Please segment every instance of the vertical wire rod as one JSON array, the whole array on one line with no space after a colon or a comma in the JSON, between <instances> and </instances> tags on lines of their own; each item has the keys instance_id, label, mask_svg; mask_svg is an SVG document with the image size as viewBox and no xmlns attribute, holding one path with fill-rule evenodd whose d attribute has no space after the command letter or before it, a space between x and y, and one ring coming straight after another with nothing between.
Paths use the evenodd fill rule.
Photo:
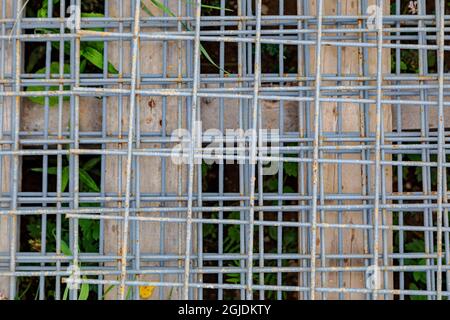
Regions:
<instances>
[{"instance_id":1,"label":"vertical wire rod","mask_svg":"<svg viewBox=\"0 0 450 320\"><path fill-rule=\"evenodd\" d=\"M193 194L194 172L195 167L194 162L194 148L196 147L197 139L197 134L201 134L201 132L196 132L202 128L197 128L196 124L197 116L198 93L200 82L200 41L201 19L201 0L196 0L195 17L196 19L194 47L194 74L192 96L191 127L191 141L189 151L189 163L188 186L188 201L186 223L185 261L184 268L183 299L188 301L189 295L190 260L191 255L192 229Z\"/></svg>"},{"instance_id":2,"label":"vertical wire rod","mask_svg":"<svg viewBox=\"0 0 450 320\"><path fill-rule=\"evenodd\" d=\"M133 31L132 52L131 88L128 127L127 157L126 168L126 174L125 207L123 224L122 237L121 260L121 264L120 285L119 292L120 300L125 300L125 287L127 263L128 240L129 218L130 210L131 188L133 145L134 123L136 100L137 67L139 51L139 35L140 27L139 29L141 0L136 0L135 6Z\"/></svg>"},{"instance_id":3,"label":"vertical wire rod","mask_svg":"<svg viewBox=\"0 0 450 320\"><path fill-rule=\"evenodd\" d=\"M442 234L443 202L443 194L445 186L443 176L446 171L444 171L445 153L445 147L444 106L444 62L445 58L444 41L445 33L444 29L445 23L445 1L436 1L436 22L438 29L438 87L439 85L438 94L438 178L437 185L438 197L437 202L438 206L437 211L437 276L436 283L437 299L442 301Z\"/></svg>"},{"instance_id":4,"label":"vertical wire rod","mask_svg":"<svg viewBox=\"0 0 450 320\"><path fill-rule=\"evenodd\" d=\"M21 100L19 95L21 79L21 43L18 38L15 42L15 64L14 62L15 70L15 90L16 94L14 106L14 121L13 125L14 131L14 144L13 142L14 151L18 151L20 148L19 134L20 130L20 104ZM10 271L14 272L16 268L17 230L17 222L18 218L15 214L11 216L10 227L10 232L11 236L10 243ZM19 155L13 155L12 182L12 196L11 209L16 211L18 207L19 177ZM16 4L16 35L19 36L21 31L22 0L18 0ZM10 290L9 294L11 299L16 295L16 276L10 276Z\"/></svg>"},{"instance_id":5,"label":"vertical wire rod","mask_svg":"<svg viewBox=\"0 0 450 320\"><path fill-rule=\"evenodd\" d=\"M310 253L311 251L310 262L311 267L310 280L310 299L315 301L316 281L316 262L317 224L317 209L318 191L319 169L319 149L320 127L320 105L321 67L322 26L323 8L323 0L319 0L317 3L317 21L318 19L317 27L315 73L315 88L314 121L313 161L312 192L311 230Z\"/></svg>"},{"instance_id":6,"label":"vertical wire rod","mask_svg":"<svg viewBox=\"0 0 450 320\"><path fill-rule=\"evenodd\" d=\"M254 85L252 111L252 127L250 145L251 143L250 156L251 173L250 182L250 204L248 221L249 220L247 240L248 245L247 274L246 298L249 300L253 300L253 260L254 224L255 202L256 170L256 162L257 142L258 138L257 131L258 128L257 123L259 101L258 97L259 95L261 71L260 67L261 59L261 14L262 0L257 0L256 5L256 29L255 50L254 73Z\"/></svg>"},{"instance_id":7,"label":"vertical wire rod","mask_svg":"<svg viewBox=\"0 0 450 320\"><path fill-rule=\"evenodd\" d=\"M373 287L373 299L376 300L378 295L377 288L379 275L378 271L379 237L379 220L380 198L381 166L381 135L382 123L381 125L382 118L381 114L382 102L382 85L383 77L382 73L383 31L382 27L383 9L383 0L377 0L376 22L377 38L377 59L376 108L376 130L375 153L375 178L374 185L375 183L374 202L374 213L373 217L374 229L374 237L373 241L374 245L373 252L373 261L375 280L375 284Z\"/></svg>"}]
</instances>

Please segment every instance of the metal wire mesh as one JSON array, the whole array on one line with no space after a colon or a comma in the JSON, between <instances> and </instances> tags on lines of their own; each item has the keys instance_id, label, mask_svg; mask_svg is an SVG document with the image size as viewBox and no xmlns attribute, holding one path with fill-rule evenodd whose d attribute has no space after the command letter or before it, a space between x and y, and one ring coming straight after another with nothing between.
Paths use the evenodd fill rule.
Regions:
<instances>
[{"instance_id":1,"label":"metal wire mesh","mask_svg":"<svg viewBox=\"0 0 450 320\"><path fill-rule=\"evenodd\" d=\"M0 177L2 181L0 200L0 289L8 298L25 297L26 283L36 287L38 299L64 299L66 285L73 285L68 298L77 299L85 284L90 284L89 298L152 299L188 298L193 299L447 299L450 294L449 260L450 256L446 149L447 63L447 1L298 1L226 0L201 2L221 9L200 6L200 1L141 1L104 0L104 17L66 13L69 5L81 8L81 1L48 1L47 17L26 17L26 1L4 0L0 2ZM187 164L173 165L173 148L181 142L171 134L177 128L186 128L190 139L184 154ZM101 62L108 68L85 68L86 43L100 44ZM45 53L41 73L27 70L33 48L42 46ZM205 155L214 136L210 129L235 129L231 135L221 135L219 154ZM275 175L263 175L268 162L277 164ZM264 137L249 129L277 130L275 134ZM204 165L205 160L236 160ZM203 131L196 131L196 121L202 121ZM95 180L87 171L98 170Z\"/></svg>"}]
</instances>

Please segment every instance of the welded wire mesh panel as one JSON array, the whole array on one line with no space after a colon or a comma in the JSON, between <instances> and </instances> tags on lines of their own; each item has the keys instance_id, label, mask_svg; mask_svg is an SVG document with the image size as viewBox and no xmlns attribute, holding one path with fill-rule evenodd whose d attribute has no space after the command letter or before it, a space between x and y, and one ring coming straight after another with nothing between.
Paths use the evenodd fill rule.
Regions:
<instances>
[{"instance_id":1,"label":"welded wire mesh panel","mask_svg":"<svg viewBox=\"0 0 450 320\"><path fill-rule=\"evenodd\" d=\"M16 299L448 299L450 292L449 264L450 252L446 137L449 77L447 20L450 9L446 1L362 0L203 0L93 1L67 0L24 1L0 0L0 297Z\"/></svg>"}]
</instances>

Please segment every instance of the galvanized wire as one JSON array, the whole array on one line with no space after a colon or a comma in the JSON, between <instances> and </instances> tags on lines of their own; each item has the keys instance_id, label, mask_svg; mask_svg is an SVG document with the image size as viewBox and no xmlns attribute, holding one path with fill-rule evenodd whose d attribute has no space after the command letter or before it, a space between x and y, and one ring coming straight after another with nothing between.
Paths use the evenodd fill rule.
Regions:
<instances>
[{"instance_id":1,"label":"galvanized wire","mask_svg":"<svg viewBox=\"0 0 450 320\"><path fill-rule=\"evenodd\" d=\"M53 1L49 1L48 18L24 17L23 2L4 0L0 8L0 177L9 177L0 193L0 222L7 221L7 246L0 246L0 283L7 278L10 299L20 295L20 278L39 278L38 299L48 299L50 280L55 299L62 299L70 265L81 266L80 276L74 282L95 285L99 300L110 285L119 288L117 299L140 299L141 286L160 287L158 299L165 299L167 290L178 289L178 298L304 299L359 298L410 299L415 297L446 300L450 295L450 233L447 182L447 118L449 75L446 59L450 49L445 1L419 1L416 13L403 13L402 1L357 1L357 13L345 15L347 2L319 0L313 9L309 0L296 0L296 12L287 12L288 1L277 0L278 13L263 12L269 1L255 0L217 1L221 9L207 16L199 1L162 2L173 9L174 17L163 11L154 16L146 16L139 1L105 1L105 17L76 17L74 30L66 30L68 18L53 17ZM206 145L215 137L195 131L208 106L203 101L217 102L217 129L224 133L231 104L236 106L235 126L241 130L255 129L248 135L222 136L222 154L205 155ZM81 44L87 40L104 43L104 66L108 63L112 45L128 46L130 62L121 49L117 67L119 75L80 72ZM80 157L101 156L100 192L80 191ZM167 169L173 157L174 140L168 127L187 128L191 135L187 156L189 164L179 167L175 176ZM161 131L147 132L140 127L141 100L151 97L162 97ZM42 159L42 191L21 191L25 158ZM101 129L80 127L82 98L101 98ZM80 252L80 220L99 220L98 252ZM22 129L27 97L44 97L42 126L35 130ZM162 73L140 69L143 43L162 43ZM26 217L39 216L41 223L40 249L36 252L22 251L19 242L26 238ZM45 44L45 74L25 72L24 47ZM143 224L160 223L159 252L145 252L140 241ZM217 164L216 190L203 189L202 160L234 160L238 165ZM263 137L258 134L268 116L263 105L269 101L276 108L278 136ZM110 221L120 226L120 250L115 254L106 251L105 244L111 240L104 225ZM118 159L117 192L106 191L111 180L105 175L108 159ZM262 169L267 161L277 161L276 186L269 192ZM149 172L138 159L161 158L161 177L140 176ZM167 225L178 226L177 254L167 248L164 231ZM368 8L373 4L383 13L391 3L396 7L371 29ZM358 49L357 72L349 71L341 63L347 49ZM345 128L348 105L358 106L361 128ZM277 48L278 71L265 72L269 59L263 49L268 45ZM69 235L72 256L62 254L63 219L70 220ZM359 191L344 188L348 167L362 181ZM415 52L418 61L416 72L405 70L402 52ZM296 164L294 190L286 191L284 179L289 165ZM226 248L231 226L238 226L238 249L231 252ZM330 104L336 107L336 129L326 130L324 124ZM326 69L325 48L336 48L337 69ZM348 253L345 238L355 233L362 250ZM67 156L69 164L69 191L62 190L63 158ZM142 180L154 178L161 183L159 193L142 189ZM129 120L112 131L106 116L114 113ZM367 285L371 269L381 272L380 287ZM202 54L203 49L211 53L217 43L217 69ZM70 126L64 129L63 116L64 100L69 99ZM60 16L64 16L68 5L81 5L81 0L59 1ZM50 159L56 159L56 187L49 179ZM225 186L230 170L238 171L232 192ZM55 239L47 238L48 222L55 217ZM168 64L175 43L178 64L173 71ZM295 252L284 247L295 228ZM58 54L59 74L51 76L50 65ZM206 227L213 226L214 246L203 234ZM288 105L296 105L296 119L288 119ZM329 166L335 167L336 180L324 175ZM177 112L177 124L165 125L172 112ZM418 186L407 186L414 167ZM230 51L238 55L235 67L228 64ZM70 73L64 72L64 54L69 54ZM407 124L408 114L415 112L417 125ZM57 114L57 130L51 129L50 115ZM58 29L58 33L34 33L43 28ZM116 5L120 16L110 16L109 7ZM290 58L296 61L296 70L286 70ZM278 154L271 154L269 145L279 143ZM284 57L285 48L295 48L294 56ZM47 242L55 240L56 253L48 250ZM176 111L170 110L168 100L176 98ZM349 214L359 214L360 221L348 221ZM414 238L424 245L410 250ZM435 71L429 64L429 56L435 55ZM50 107L51 97L58 97L58 106ZM275 230L276 235L267 241L267 230ZM73 289L69 298L77 299L79 290ZM415 287L410 284L423 276L421 285ZM70 52L64 52L64 40L70 44ZM40 91L27 91L27 87L40 86ZM155 275L157 280L145 280L144 275ZM384 120L393 115L392 127ZM169 191L170 178L177 189ZM52 42L59 42L59 51L52 46ZM232 13L224 9L236 4ZM297 123L293 130L286 121ZM335 252L327 247L332 241Z\"/></svg>"}]
</instances>

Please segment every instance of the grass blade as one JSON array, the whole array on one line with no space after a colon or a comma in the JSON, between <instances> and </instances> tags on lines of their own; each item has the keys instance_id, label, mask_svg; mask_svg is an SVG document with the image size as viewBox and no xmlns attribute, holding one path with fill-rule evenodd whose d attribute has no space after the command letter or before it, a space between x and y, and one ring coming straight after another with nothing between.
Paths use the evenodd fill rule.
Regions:
<instances>
[{"instance_id":1,"label":"grass blade","mask_svg":"<svg viewBox=\"0 0 450 320\"><path fill-rule=\"evenodd\" d=\"M203 46L204 45L200 44L200 50L204 57L214 66L218 69L222 71L226 74L229 75L230 73L224 69L222 68L214 62L214 61L210 56L207 51Z\"/></svg>"},{"instance_id":2,"label":"grass blade","mask_svg":"<svg viewBox=\"0 0 450 320\"><path fill-rule=\"evenodd\" d=\"M93 158L88 161L83 165L83 169L87 171L87 172L91 170L93 168L101 161L101 157L96 157L94 158Z\"/></svg>"},{"instance_id":3,"label":"grass blade","mask_svg":"<svg viewBox=\"0 0 450 320\"><path fill-rule=\"evenodd\" d=\"M69 289L67 285L66 286L66 287L64 291L63 298L62 300L66 300L68 299Z\"/></svg>"},{"instance_id":4,"label":"grass blade","mask_svg":"<svg viewBox=\"0 0 450 320\"><path fill-rule=\"evenodd\" d=\"M102 70L103 70L103 65L104 55L98 51L98 50L93 47L89 46L86 46L80 53L83 57L98 68ZM119 73L118 72L112 64L108 62L108 72L115 74Z\"/></svg>"},{"instance_id":5,"label":"grass blade","mask_svg":"<svg viewBox=\"0 0 450 320\"><path fill-rule=\"evenodd\" d=\"M69 181L69 174L70 168L67 166L63 168L61 179L61 192L64 192L66 189L68 185Z\"/></svg>"},{"instance_id":6,"label":"grass blade","mask_svg":"<svg viewBox=\"0 0 450 320\"><path fill-rule=\"evenodd\" d=\"M152 3L158 8L168 15L174 17L176 16L170 9L161 2L157 0L151 0Z\"/></svg>"},{"instance_id":7,"label":"grass blade","mask_svg":"<svg viewBox=\"0 0 450 320\"><path fill-rule=\"evenodd\" d=\"M201 43L200 45L200 49L201 53L213 66L222 71L226 74L229 75L230 73L224 69L222 68L216 63L214 61L209 54L205 48ZM169 8L159 1L157 0L151 0L152 3L158 8L164 12L168 15L173 17L177 17L176 16ZM183 27L188 31L192 31L186 23L182 23ZM146 5L142 3L142 6L146 8L144 11L150 11ZM219 7L213 7L216 9ZM207 5L203 5L201 6L205 6Z\"/></svg>"},{"instance_id":8,"label":"grass blade","mask_svg":"<svg viewBox=\"0 0 450 320\"><path fill-rule=\"evenodd\" d=\"M235 11L232 9L227 8L223 8L219 6L209 5L205 4L201 4L202 7L204 8L216 10L222 10L222 9L226 11L233 12ZM186 0L184 1L191 4L195 4L195 2Z\"/></svg>"},{"instance_id":9,"label":"grass blade","mask_svg":"<svg viewBox=\"0 0 450 320\"><path fill-rule=\"evenodd\" d=\"M92 12L90 13L81 13L81 17L84 18L100 18L104 17L104 14L100 13L96 13Z\"/></svg>"},{"instance_id":10,"label":"grass blade","mask_svg":"<svg viewBox=\"0 0 450 320\"><path fill-rule=\"evenodd\" d=\"M79 172L80 180L90 191L99 192L100 192L100 189L96 183L88 173L87 171L82 168L79 168Z\"/></svg>"},{"instance_id":11,"label":"grass blade","mask_svg":"<svg viewBox=\"0 0 450 320\"><path fill-rule=\"evenodd\" d=\"M44 92L49 90L54 91L60 90L58 86L50 86L48 90L45 86L37 85L39 86L28 86L26 90L27 92L35 91ZM55 78L57 74L59 78L59 62L52 62L49 69L50 73L50 78ZM44 96L31 96L27 98L31 101L40 105L45 105L45 101L46 97ZM52 97L47 97L49 101L49 106L54 106L58 104L59 100L59 96L50 96ZM70 67L68 64L64 64L64 73L69 75L70 71ZM47 72L47 68L45 67L38 70L35 74L44 74ZM68 101L70 97L64 97L63 100ZM64 86L64 90L68 90L69 88L68 86Z\"/></svg>"},{"instance_id":12,"label":"grass blade","mask_svg":"<svg viewBox=\"0 0 450 320\"><path fill-rule=\"evenodd\" d=\"M141 7L143 11L149 15L149 16L154 17L153 13L152 13L146 5L142 2L141 3Z\"/></svg>"},{"instance_id":13,"label":"grass blade","mask_svg":"<svg viewBox=\"0 0 450 320\"><path fill-rule=\"evenodd\" d=\"M102 297L103 300L109 292L113 289L114 289L115 285L110 285L104 292L103 296Z\"/></svg>"},{"instance_id":14,"label":"grass blade","mask_svg":"<svg viewBox=\"0 0 450 320\"><path fill-rule=\"evenodd\" d=\"M60 244L61 242L61 251L64 255L69 257L72 256L72 252L69 247L67 243L63 240L61 238Z\"/></svg>"},{"instance_id":15,"label":"grass blade","mask_svg":"<svg viewBox=\"0 0 450 320\"><path fill-rule=\"evenodd\" d=\"M78 300L84 301L88 299L89 295L90 288L88 283L82 283ZM87 280L87 277L83 277L83 280Z\"/></svg>"}]
</instances>

